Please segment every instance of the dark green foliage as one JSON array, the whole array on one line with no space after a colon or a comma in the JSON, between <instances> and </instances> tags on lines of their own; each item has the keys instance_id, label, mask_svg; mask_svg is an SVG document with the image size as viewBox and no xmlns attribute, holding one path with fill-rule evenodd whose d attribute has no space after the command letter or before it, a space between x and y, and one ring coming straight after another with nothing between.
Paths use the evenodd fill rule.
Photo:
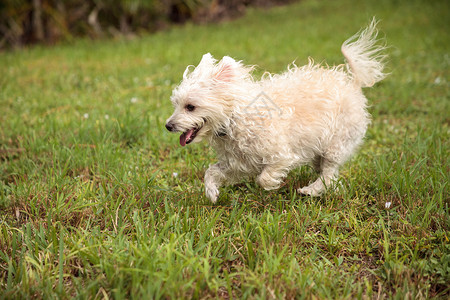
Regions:
<instances>
[{"instance_id":1,"label":"dark green foliage","mask_svg":"<svg viewBox=\"0 0 450 300\"><path fill-rule=\"evenodd\" d=\"M152 0L13 0L5 0L0 3L0 49L6 47L19 47L27 44L40 42L53 43L60 40L70 40L76 36L83 36L96 37L124 35L130 36L145 31L154 31L165 27L171 23L178 23L193 20L199 22L217 21L226 17L230 17L242 14L246 6L253 4L265 5L291 2L287 0Z\"/></svg>"}]
</instances>

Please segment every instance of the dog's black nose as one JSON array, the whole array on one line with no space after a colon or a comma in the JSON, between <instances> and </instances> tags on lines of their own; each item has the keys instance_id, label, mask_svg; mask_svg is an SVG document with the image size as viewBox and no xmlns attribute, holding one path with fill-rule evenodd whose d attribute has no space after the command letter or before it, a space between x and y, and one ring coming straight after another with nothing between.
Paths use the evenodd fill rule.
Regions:
<instances>
[{"instance_id":1,"label":"dog's black nose","mask_svg":"<svg viewBox=\"0 0 450 300\"><path fill-rule=\"evenodd\" d=\"M173 131L174 129L174 127L169 121L165 126L168 131Z\"/></svg>"}]
</instances>

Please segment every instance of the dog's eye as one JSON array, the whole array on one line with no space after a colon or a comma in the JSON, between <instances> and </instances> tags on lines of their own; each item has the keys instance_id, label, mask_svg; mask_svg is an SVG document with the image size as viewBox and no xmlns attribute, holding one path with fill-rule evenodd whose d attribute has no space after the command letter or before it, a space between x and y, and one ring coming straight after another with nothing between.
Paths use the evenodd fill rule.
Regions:
<instances>
[{"instance_id":1,"label":"dog's eye","mask_svg":"<svg viewBox=\"0 0 450 300\"><path fill-rule=\"evenodd\" d=\"M190 111L194 111L195 110L195 106L190 104L187 104L185 108L186 108L186 110Z\"/></svg>"}]
</instances>

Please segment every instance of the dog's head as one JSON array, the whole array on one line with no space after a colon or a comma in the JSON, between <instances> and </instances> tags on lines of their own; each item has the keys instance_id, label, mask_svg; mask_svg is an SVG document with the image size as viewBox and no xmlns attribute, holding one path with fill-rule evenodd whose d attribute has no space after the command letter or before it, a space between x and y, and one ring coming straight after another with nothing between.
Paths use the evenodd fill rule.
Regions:
<instances>
[{"instance_id":1,"label":"dog's head","mask_svg":"<svg viewBox=\"0 0 450 300\"><path fill-rule=\"evenodd\" d=\"M227 56L218 63L209 53L204 55L198 66L191 73L189 65L185 70L182 81L178 87L174 89L171 98L172 103L174 107L174 112L170 118L166 121L166 128L172 132L182 132L179 143L183 146L192 142L198 142L205 138L211 137L219 133L222 128L228 126L239 88L238 87L242 81L248 79L251 68L244 67L242 64Z\"/></svg>"}]
</instances>

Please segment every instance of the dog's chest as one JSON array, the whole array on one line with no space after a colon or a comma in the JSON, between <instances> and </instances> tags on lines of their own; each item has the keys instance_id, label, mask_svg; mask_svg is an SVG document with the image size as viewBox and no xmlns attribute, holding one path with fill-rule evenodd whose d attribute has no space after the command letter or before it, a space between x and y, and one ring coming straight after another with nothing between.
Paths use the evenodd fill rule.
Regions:
<instances>
[{"instance_id":1,"label":"dog's chest","mask_svg":"<svg viewBox=\"0 0 450 300\"><path fill-rule=\"evenodd\" d=\"M219 160L227 163L227 164L235 169L238 169L247 173L256 173L260 172L263 166L264 159L256 150L254 145L251 141L247 141L237 140L233 139L228 136L223 136L215 139L213 145L217 153Z\"/></svg>"}]
</instances>

